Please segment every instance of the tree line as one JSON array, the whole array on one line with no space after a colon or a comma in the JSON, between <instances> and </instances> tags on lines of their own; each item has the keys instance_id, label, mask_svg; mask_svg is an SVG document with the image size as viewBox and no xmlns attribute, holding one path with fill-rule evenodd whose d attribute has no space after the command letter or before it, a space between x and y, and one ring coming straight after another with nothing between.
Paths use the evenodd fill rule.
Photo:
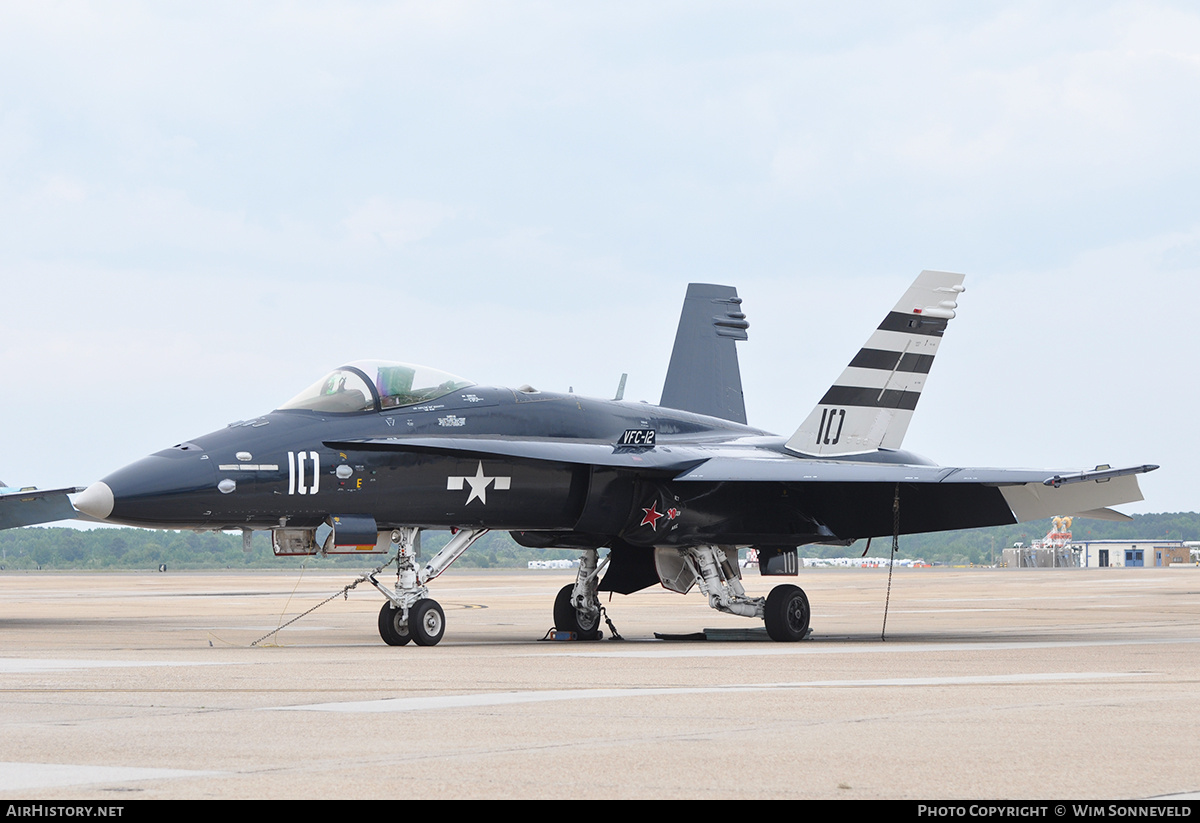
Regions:
<instances>
[{"instance_id":1,"label":"tree line","mask_svg":"<svg viewBox=\"0 0 1200 823\"><path fill-rule=\"evenodd\" d=\"M297 566L364 568L381 564L386 558L382 555L344 555L275 558L267 532L254 532L249 552L244 550L241 533L202 532L113 528L28 527L0 532L0 568L6 571L31 570L75 570L194 569L292 568ZM1001 560L1003 549L1019 541L1027 545L1052 529L1050 519L1018 525L901 536L898 557L955 565L991 565ZM1130 523L1075 519L1072 528L1075 540L1173 540L1200 541L1200 512L1135 515ZM529 561L578 557L579 551L555 549L528 549L516 544L506 532L493 532L484 536L456 562L468 568L525 568ZM850 546L801 546L801 557L859 556L865 548L865 540ZM428 532L422 535L422 556L429 557L445 544L449 532ZM885 557L890 553L891 539L877 538L872 543L869 556Z\"/></svg>"}]
</instances>

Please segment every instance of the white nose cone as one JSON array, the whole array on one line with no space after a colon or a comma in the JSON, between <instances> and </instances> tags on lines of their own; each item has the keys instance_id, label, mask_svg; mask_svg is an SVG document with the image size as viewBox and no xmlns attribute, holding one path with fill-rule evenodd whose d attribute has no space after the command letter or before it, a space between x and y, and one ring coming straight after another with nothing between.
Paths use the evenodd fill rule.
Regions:
<instances>
[{"instance_id":1,"label":"white nose cone","mask_svg":"<svg viewBox=\"0 0 1200 823\"><path fill-rule=\"evenodd\" d=\"M95 482L74 498L73 503L76 510L91 517L102 520L107 518L112 511L114 503L114 496L109 486L103 482Z\"/></svg>"}]
</instances>

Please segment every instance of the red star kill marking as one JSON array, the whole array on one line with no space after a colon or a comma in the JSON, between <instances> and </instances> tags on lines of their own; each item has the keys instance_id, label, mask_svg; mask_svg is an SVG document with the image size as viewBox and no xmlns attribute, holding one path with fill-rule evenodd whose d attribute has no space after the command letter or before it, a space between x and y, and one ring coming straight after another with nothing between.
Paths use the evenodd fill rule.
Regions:
<instances>
[{"instance_id":1,"label":"red star kill marking","mask_svg":"<svg viewBox=\"0 0 1200 823\"><path fill-rule=\"evenodd\" d=\"M645 516L639 525L644 526L649 525L653 529L657 529L657 521L665 514L657 512L656 507L656 502L652 502L652 507L642 509L645 514Z\"/></svg>"}]
</instances>

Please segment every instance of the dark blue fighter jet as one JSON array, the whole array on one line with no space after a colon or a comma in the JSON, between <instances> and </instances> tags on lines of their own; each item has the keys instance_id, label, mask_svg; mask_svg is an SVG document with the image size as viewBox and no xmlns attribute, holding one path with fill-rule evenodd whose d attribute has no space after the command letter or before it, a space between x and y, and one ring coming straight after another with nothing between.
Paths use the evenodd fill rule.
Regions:
<instances>
[{"instance_id":1,"label":"dark blue fighter jet","mask_svg":"<svg viewBox=\"0 0 1200 823\"><path fill-rule=\"evenodd\" d=\"M371 580L386 599L378 621L381 638L391 645L437 645L446 627L443 611L429 595L428 584L488 530L505 530L526 547L579 549L581 556L576 582L561 589L553 607L555 626L584 640L600 637L600 591L629 593L657 584L684 594L697 584L717 610L763 620L771 639L795 642L809 633L810 607L804 591L793 585L777 585L765 599L745 595L737 549L754 547L762 575L796 575L798 545L849 542L861 538L1007 524L1057 515L1125 518L1108 507L1142 499L1135 476L1156 466L1066 471L944 468L900 447L940 343L962 292L963 275L927 270L918 277L794 434L786 438L747 426L735 342L746 339L748 324L735 288L694 283L688 290L660 405L480 385L437 370L390 361L360 361L336 369L275 410L155 453L94 483L75 497L74 508L90 519L153 528L220 530L269 531L276 554L369 551L395 553L399 571L395 587ZM66 491L0 493L0 528L61 518ZM452 538L425 562L418 548L423 530L451 530Z\"/></svg>"}]
</instances>

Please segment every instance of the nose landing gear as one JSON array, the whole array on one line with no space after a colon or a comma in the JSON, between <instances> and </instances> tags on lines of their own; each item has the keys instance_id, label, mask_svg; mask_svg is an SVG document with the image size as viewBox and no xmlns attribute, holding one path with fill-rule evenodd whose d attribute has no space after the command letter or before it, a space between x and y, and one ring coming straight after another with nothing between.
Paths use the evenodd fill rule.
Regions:
<instances>
[{"instance_id":1,"label":"nose landing gear","mask_svg":"<svg viewBox=\"0 0 1200 823\"><path fill-rule=\"evenodd\" d=\"M379 582L373 573L367 578L388 600L381 609L378 621L379 633L384 642L392 646L402 646L412 642L419 646L433 646L439 643L445 632L445 618L443 609L436 601L429 599L427 583L441 574L473 543L487 533L487 529L465 530L456 532L442 549L421 569L416 567L416 554L420 530L414 527L405 527L392 531L391 542L396 548L398 569L396 586L394 590Z\"/></svg>"}]
</instances>

